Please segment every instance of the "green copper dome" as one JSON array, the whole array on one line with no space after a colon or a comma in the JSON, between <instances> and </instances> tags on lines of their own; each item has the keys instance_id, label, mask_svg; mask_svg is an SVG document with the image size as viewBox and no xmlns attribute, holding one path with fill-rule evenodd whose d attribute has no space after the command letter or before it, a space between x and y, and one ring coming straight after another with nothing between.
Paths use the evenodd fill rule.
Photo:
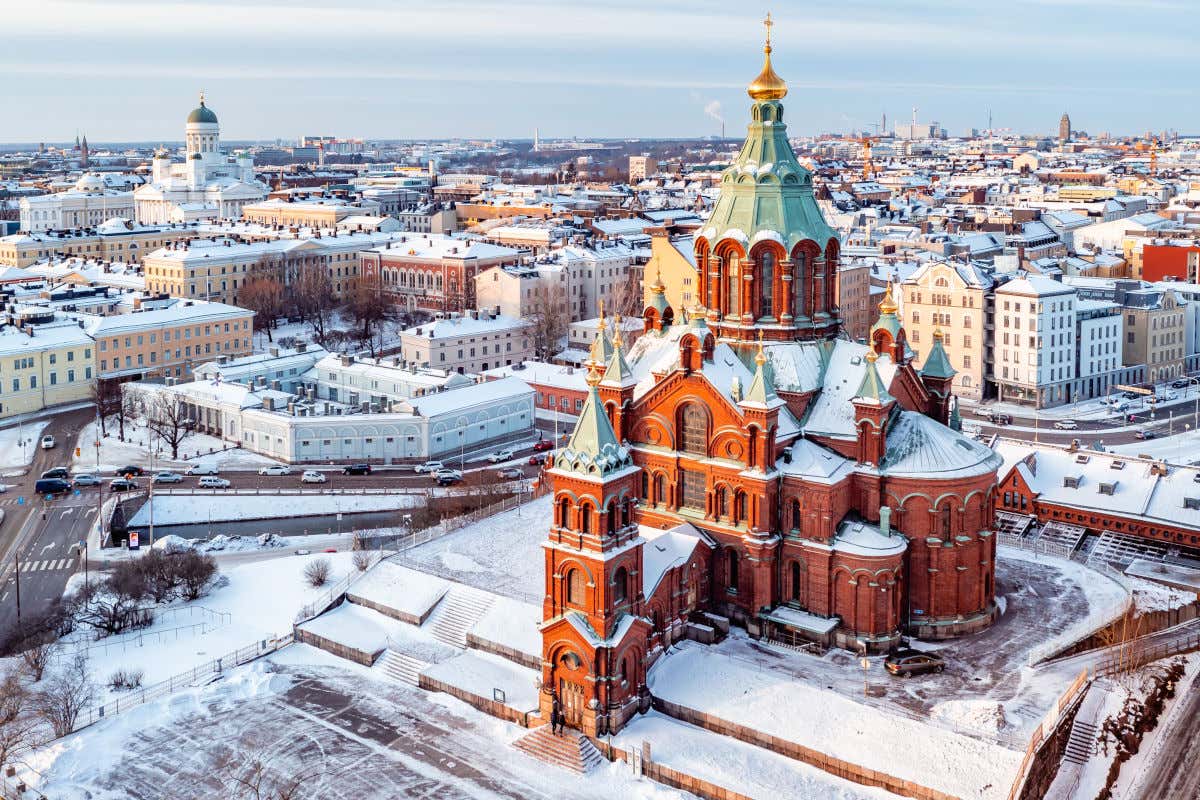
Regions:
<instances>
[{"instance_id":1,"label":"green copper dome","mask_svg":"<svg viewBox=\"0 0 1200 800\"><path fill-rule=\"evenodd\" d=\"M216 114L205 105L205 101L202 94L199 107L193 110L187 117L187 123L197 123L218 124L218 119Z\"/></svg>"}]
</instances>

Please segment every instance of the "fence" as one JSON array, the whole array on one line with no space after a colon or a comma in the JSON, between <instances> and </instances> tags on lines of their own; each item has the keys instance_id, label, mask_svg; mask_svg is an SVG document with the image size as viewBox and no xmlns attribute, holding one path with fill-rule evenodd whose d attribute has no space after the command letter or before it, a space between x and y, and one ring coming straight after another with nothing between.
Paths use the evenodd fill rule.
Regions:
<instances>
[{"instance_id":1,"label":"fence","mask_svg":"<svg viewBox=\"0 0 1200 800\"><path fill-rule=\"evenodd\" d=\"M349 587L360 578L373 566L386 558L390 558L396 553L389 553L385 555L385 551L376 551L374 561L368 565L366 570L353 569L345 576L324 592L315 600L304 606L297 614L294 620L295 624L301 624L317 616L333 605L341 596L345 594Z\"/></svg>"},{"instance_id":2,"label":"fence","mask_svg":"<svg viewBox=\"0 0 1200 800\"><path fill-rule=\"evenodd\" d=\"M199 681L219 674L224 670L239 666L279 650L292 643L293 637L290 632L282 636L263 640L227 653L220 657L173 676L156 684L133 692L128 696L116 699L108 703L83 709L71 731L78 731L103 719L144 704L181 688L194 685Z\"/></svg>"},{"instance_id":3,"label":"fence","mask_svg":"<svg viewBox=\"0 0 1200 800\"><path fill-rule=\"evenodd\" d=\"M1031 737L1027 744L1023 758L1008 795L1008 800L1014 800L1022 796L1027 784L1031 777L1041 766L1040 773L1053 775L1061 758L1061 753L1049 753L1046 746L1055 741L1055 734L1062 723L1072 721L1080 703L1091 682L1088 675L1088 671L1084 668L1058 699ZM1047 758L1054 764L1051 770Z\"/></svg>"},{"instance_id":4,"label":"fence","mask_svg":"<svg viewBox=\"0 0 1200 800\"><path fill-rule=\"evenodd\" d=\"M997 541L999 545L1021 550L1039 555L1043 555L1071 560L1074 549L1059 543L1051 542L1043 542L1037 539L1032 539L1005 532L999 532Z\"/></svg>"},{"instance_id":5,"label":"fence","mask_svg":"<svg viewBox=\"0 0 1200 800\"><path fill-rule=\"evenodd\" d=\"M1097 675L1109 675L1143 666L1157 660L1184 653L1200 650L1200 630L1153 644L1140 644L1136 641L1118 647L1111 651L1096 668Z\"/></svg>"}]
</instances>

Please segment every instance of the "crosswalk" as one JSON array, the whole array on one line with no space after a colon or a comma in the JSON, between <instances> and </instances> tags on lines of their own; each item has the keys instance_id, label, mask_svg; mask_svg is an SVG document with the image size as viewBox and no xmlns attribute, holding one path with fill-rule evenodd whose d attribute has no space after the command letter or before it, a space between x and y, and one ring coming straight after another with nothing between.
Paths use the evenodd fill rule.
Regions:
<instances>
[{"instance_id":1,"label":"crosswalk","mask_svg":"<svg viewBox=\"0 0 1200 800\"><path fill-rule=\"evenodd\" d=\"M52 559L26 562L21 562L20 567L22 573L29 573L43 571L57 571L65 569L75 569L78 559L73 557L71 558Z\"/></svg>"}]
</instances>

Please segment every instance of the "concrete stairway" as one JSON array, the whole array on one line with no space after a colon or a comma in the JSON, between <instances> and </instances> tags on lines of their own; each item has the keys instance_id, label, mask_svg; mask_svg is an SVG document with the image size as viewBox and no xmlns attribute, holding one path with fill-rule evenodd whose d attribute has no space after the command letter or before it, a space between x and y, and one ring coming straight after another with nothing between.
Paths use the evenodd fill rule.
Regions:
<instances>
[{"instance_id":1,"label":"concrete stairway","mask_svg":"<svg viewBox=\"0 0 1200 800\"><path fill-rule=\"evenodd\" d=\"M561 736L551 733L550 725L543 725L514 742L514 746L533 757L550 764L581 774L586 774L604 761L604 757L591 741L578 732L568 729Z\"/></svg>"},{"instance_id":2,"label":"concrete stairway","mask_svg":"<svg viewBox=\"0 0 1200 800\"><path fill-rule=\"evenodd\" d=\"M373 668L381 670L389 678L398 682L413 686L419 686L419 672L429 665L425 662L408 655L396 651L389 648L385 650L383 654Z\"/></svg>"},{"instance_id":3,"label":"concrete stairway","mask_svg":"<svg viewBox=\"0 0 1200 800\"><path fill-rule=\"evenodd\" d=\"M1072 763L1081 765L1087 762L1095 752L1097 744L1097 733L1096 726L1092 723L1084 721L1076 717L1067 743L1064 750L1064 760Z\"/></svg>"},{"instance_id":4,"label":"concrete stairway","mask_svg":"<svg viewBox=\"0 0 1200 800\"><path fill-rule=\"evenodd\" d=\"M456 584L446 592L422 627L428 630L438 641L451 646L464 649L468 646L467 633L495 601L492 595L465 586Z\"/></svg>"}]
</instances>

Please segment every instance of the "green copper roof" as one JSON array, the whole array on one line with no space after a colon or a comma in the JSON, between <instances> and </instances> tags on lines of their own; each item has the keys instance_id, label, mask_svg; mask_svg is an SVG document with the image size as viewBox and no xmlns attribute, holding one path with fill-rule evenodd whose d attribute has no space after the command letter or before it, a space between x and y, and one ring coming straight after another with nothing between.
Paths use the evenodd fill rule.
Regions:
<instances>
[{"instance_id":1,"label":"green copper roof","mask_svg":"<svg viewBox=\"0 0 1200 800\"><path fill-rule=\"evenodd\" d=\"M953 378L956 372L951 364L942 342L942 337L939 333L935 333L933 346L920 372L921 375L933 378L946 379Z\"/></svg>"},{"instance_id":2,"label":"green copper roof","mask_svg":"<svg viewBox=\"0 0 1200 800\"><path fill-rule=\"evenodd\" d=\"M556 468L595 477L602 477L610 473L631 465L632 461L629 453L619 442L601 402L594 378L589 378L589 390L574 431L567 446L559 451L554 459Z\"/></svg>"},{"instance_id":3,"label":"green copper roof","mask_svg":"<svg viewBox=\"0 0 1200 800\"><path fill-rule=\"evenodd\" d=\"M632 372L623 354L622 347L614 346L613 354L607 365L601 382L606 385L614 385L622 387L636 385L637 381Z\"/></svg>"},{"instance_id":4,"label":"green copper roof","mask_svg":"<svg viewBox=\"0 0 1200 800\"><path fill-rule=\"evenodd\" d=\"M822 248L837 235L826 222L814 197L810 171L798 163L787 138L786 127L782 121L783 107L778 100L760 100L752 105L747 137L735 162L724 171L720 187L720 196L707 224L697 235L707 239L712 246L725 237L735 238L747 251L757 240L768 238L780 241L790 254L793 245L805 240L813 240Z\"/></svg>"},{"instance_id":5,"label":"green copper roof","mask_svg":"<svg viewBox=\"0 0 1200 800\"><path fill-rule=\"evenodd\" d=\"M877 330L881 329L886 330L891 334L893 341L897 338L902 326L900 320L894 312L882 313L871 329L872 334Z\"/></svg>"},{"instance_id":6,"label":"green copper roof","mask_svg":"<svg viewBox=\"0 0 1200 800\"><path fill-rule=\"evenodd\" d=\"M896 401L884 385L876 367L875 358L871 358L872 353L869 352L866 361L866 367L862 381L855 395L851 400L864 400L884 405Z\"/></svg>"},{"instance_id":7,"label":"green copper roof","mask_svg":"<svg viewBox=\"0 0 1200 800\"><path fill-rule=\"evenodd\" d=\"M211 109L207 108L203 100L202 100L199 107L195 109L187 116L187 123L201 123L218 124L218 119L216 115Z\"/></svg>"}]
</instances>

